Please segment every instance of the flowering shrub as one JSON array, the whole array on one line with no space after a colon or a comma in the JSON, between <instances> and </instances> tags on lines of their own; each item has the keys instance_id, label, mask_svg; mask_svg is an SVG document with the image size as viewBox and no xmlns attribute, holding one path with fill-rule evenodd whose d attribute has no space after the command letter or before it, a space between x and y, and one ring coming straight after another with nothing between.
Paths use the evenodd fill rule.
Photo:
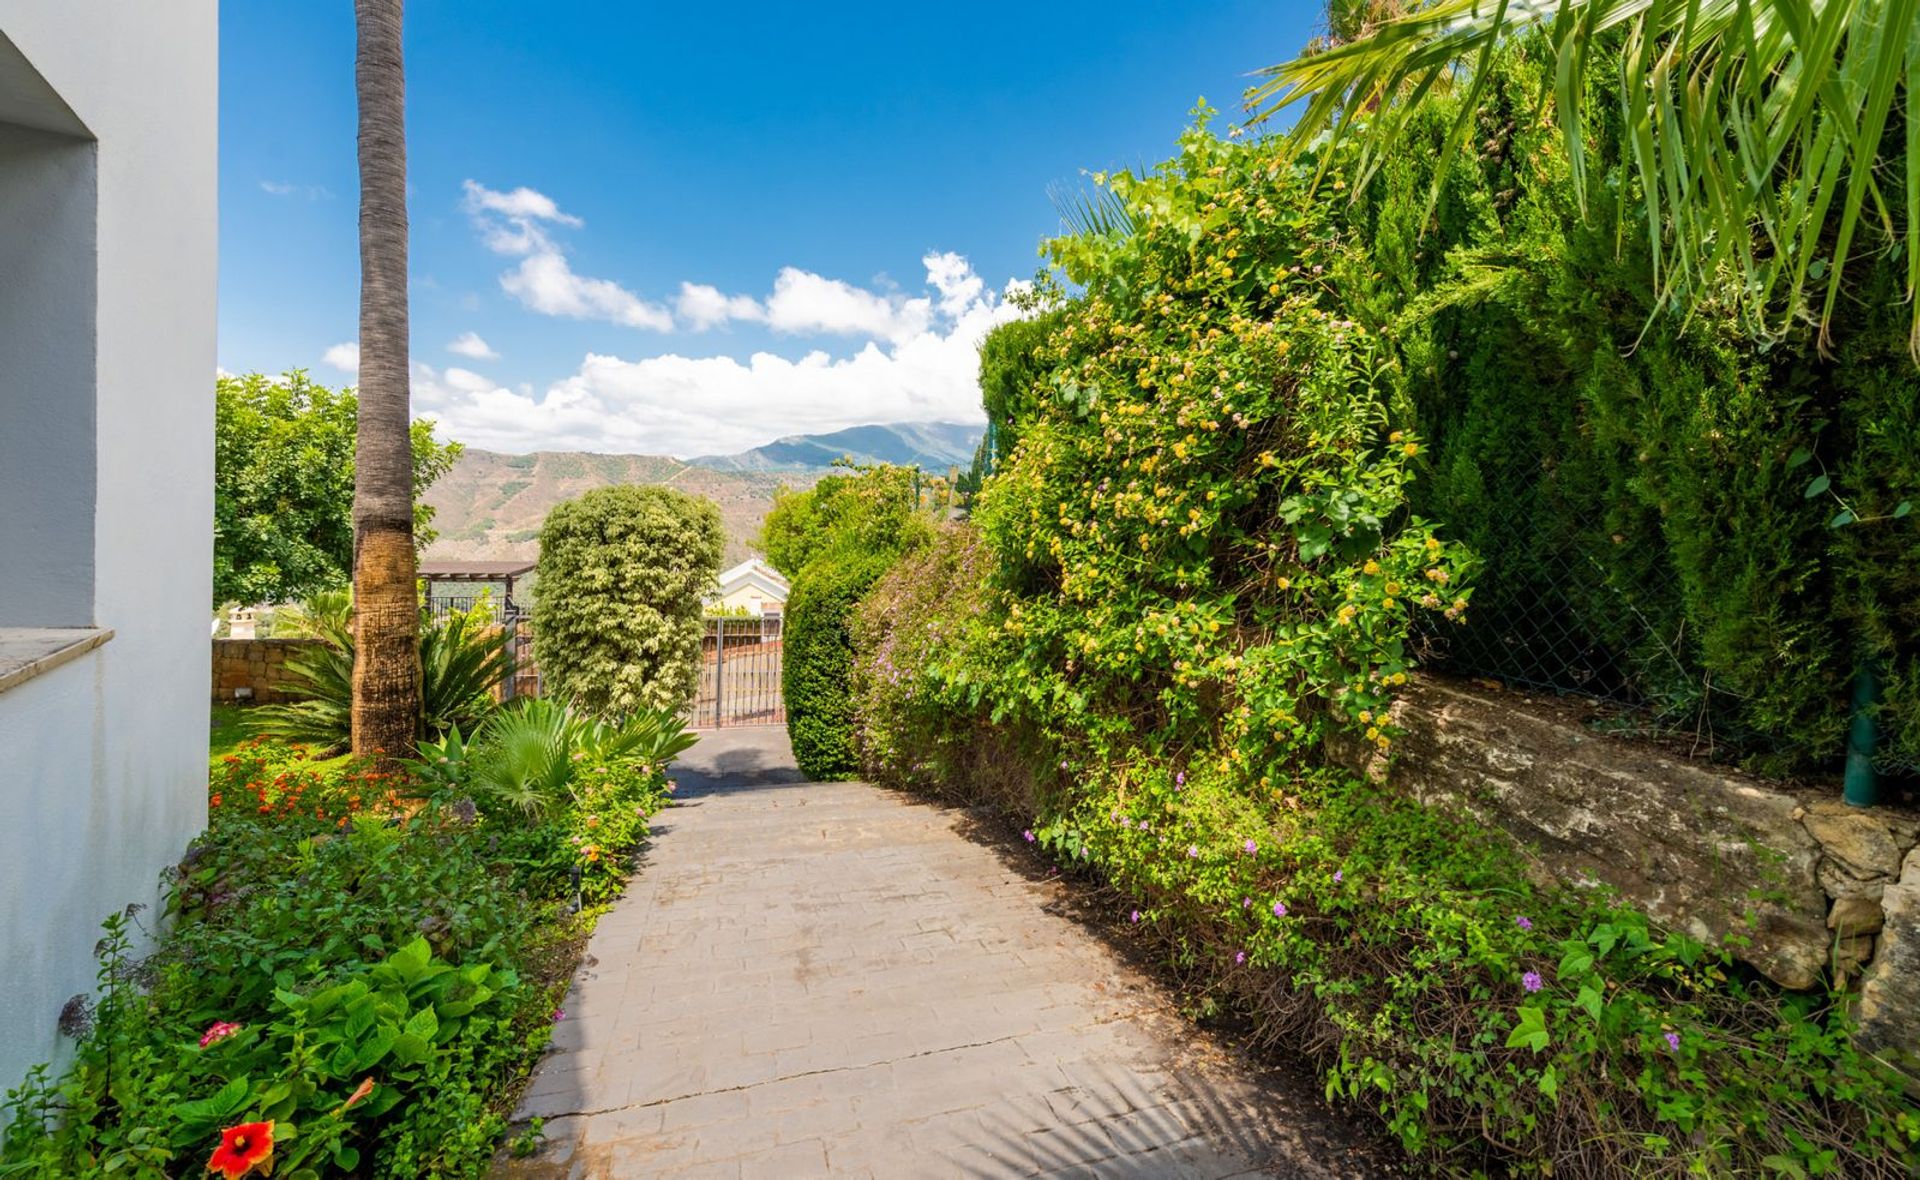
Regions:
<instances>
[{"instance_id":1,"label":"flowering shrub","mask_svg":"<svg viewBox=\"0 0 1920 1180\"><path fill-rule=\"evenodd\" d=\"M1151 175L1105 178L1125 231L1097 228L1050 246L1076 297L1043 294L1052 329L1020 355L1027 386L1013 452L978 494L974 528L950 528L885 576L856 612L854 682L865 773L874 781L943 790L1012 807L1037 850L1112 887L1116 922L1161 945L1204 1011L1234 1010L1322 1066L1330 1096L1376 1111L1411 1154L1455 1173L1905 1175L1920 1125L1893 1085L1847 1043L1846 1023L1825 997L1787 997L1740 977L1725 957L1588 892L1536 887L1504 840L1325 767L1325 742L1357 739L1392 750L1388 709L1413 660L1406 636L1416 616L1445 627L1469 611L1474 560L1409 509L1408 490L1426 455L1398 397L1397 353L1382 340L1386 302L1357 231L1263 145L1229 145L1199 130L1183 138L1181 156Z\"/></svg>"},{"instance_id":2,"label":"flowering shrub","mask_svg":"<svg viewBox=\"0 0 1920 1180\"><path fill-rule=\"evenodd\" d=\"M585 768L571 802L535 823L510 806L491 813L466 800L434 797L434 785L348 761L317 762L301 751L256 740L215 764L207 830L186 853L171 889L172 925L150 957L132 955L133 910L106 923L97 998L75 997L63 1022L80 1041L74 1065L58 1080L40 1070L7 1099L0 1174L259 1174L268 1161L278 1174L473 1175L485 1170L521 1079L548 1037L582 919L572 917L575 900L602 901L617 891L631 849L667 796L664 775L655 763L614 757Z\"/></svg>"}]
</instances>

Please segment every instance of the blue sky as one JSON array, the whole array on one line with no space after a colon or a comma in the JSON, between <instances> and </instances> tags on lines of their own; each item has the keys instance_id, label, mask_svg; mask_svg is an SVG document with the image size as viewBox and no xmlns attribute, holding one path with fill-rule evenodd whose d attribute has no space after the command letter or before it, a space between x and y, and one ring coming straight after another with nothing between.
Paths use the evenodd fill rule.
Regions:
<instances>
[{"instance_id":1,"label":"blue sky","mask_svg":"<svg viewBox=\"0 0 1920 1180\"><path fill-rule=\"evenodd\" d=\"M1038 243L1059 225L1046 188L1089 171L1164 159L1198 96L1231 111L1254 68L1290 56L1314 31L1321 8L1303 0L1208 5L978 2L952 8L411 0L407 11L415 402L454 438L498 450L555 448L683 454L736 450L785 434L876 421L979 418L971 355L980 333L1013 313L1001 298L1007 283L1035 273ZM351 4L227 0L221 5L221 367L231 371L307 368L324 381L349 383L358 314Z\"/></svg>"}]
</instances>

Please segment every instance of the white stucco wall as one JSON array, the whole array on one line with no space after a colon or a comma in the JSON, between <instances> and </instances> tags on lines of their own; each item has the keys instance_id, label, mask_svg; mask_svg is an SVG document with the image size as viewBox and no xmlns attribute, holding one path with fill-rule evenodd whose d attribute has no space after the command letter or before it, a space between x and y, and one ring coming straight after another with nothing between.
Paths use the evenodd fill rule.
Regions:
<instances>
[{"instance_id":1,"label":"white stucco wall","mask_svg":"<svg viewBox=\"0 0 1920 1180\"><path fill-rule=\"evenodd\" d=\"M204 825L209 664L204 653L211 574L213 372L215 365L217 12L215 0L0 0L0 29L97 141L96 492L93 516L92 623L116 632L110 643L0 695L0 1072L0 1090L15 1083L31 1063L64 1055L53 1023L67 996L91 989L99 921L131 901L154 902L160 873ZM0 430L21 399L42 395L0 373ZM6 561L32 561L32 553L11 552Z\"/></svg>"}]
</instances>

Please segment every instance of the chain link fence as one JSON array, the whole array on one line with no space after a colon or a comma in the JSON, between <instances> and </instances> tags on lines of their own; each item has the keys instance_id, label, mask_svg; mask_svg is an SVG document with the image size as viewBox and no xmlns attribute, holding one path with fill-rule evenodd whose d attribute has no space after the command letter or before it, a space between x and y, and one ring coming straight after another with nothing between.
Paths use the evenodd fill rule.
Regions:
<instances>
[{"instance_id":1,"label":"chain link fence","mask_svg":"<svg viewBox=\"0 0 1920 1180\"><path fill-rule=\"evenodd\" d=\"M1664 566L1599 560L1593 553L1548 542L1517 519L1482 543L1491 573L1476 579L1472 607L1461 625L1429 618L1414 635L1415 652L1426 666L1460 676L1499 682L1508 687L1591 698L1608 705L1599 726L1613 733L1664 740L1694 756L1724 761L1789 754L1780 739L1739 723L1739 694L1718 683L1692 657L1684 623L1661 625L1659 621L1684 619L1676 576ZM1893 743L1883 739L1877 769L1893 778L1920 778L1920 763L1884 753ZM1835 748L1828 759L1837 767L1845 748Z\"/></svg>"}]
</instances>

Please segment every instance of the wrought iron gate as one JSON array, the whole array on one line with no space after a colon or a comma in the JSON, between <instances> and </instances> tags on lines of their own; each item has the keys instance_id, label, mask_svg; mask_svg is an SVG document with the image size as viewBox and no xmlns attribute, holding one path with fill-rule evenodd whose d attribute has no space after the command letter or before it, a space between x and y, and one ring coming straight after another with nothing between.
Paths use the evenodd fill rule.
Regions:
<instances>
[{"instance_id":1,"label":"wrought iron gate","mask_svg":"<svg viewBox=\"0 0 1920 1180\"><path fill-rule=\"evenodd\" d=\"M786 723L782 683L782 617L776 613L758 617L730 618L712 617L705 620L700 683L691 711L691 723L695 728Z\"/></svg>"}]
</instances>

